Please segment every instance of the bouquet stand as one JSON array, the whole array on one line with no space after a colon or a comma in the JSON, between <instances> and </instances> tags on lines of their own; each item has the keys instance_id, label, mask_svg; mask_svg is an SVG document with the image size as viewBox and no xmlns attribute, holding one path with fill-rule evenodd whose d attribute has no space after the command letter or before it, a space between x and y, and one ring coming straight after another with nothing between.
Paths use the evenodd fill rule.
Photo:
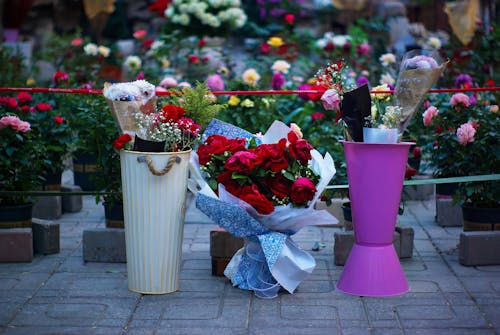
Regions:
<instances>
[{"instance_id":1,"label":"bouquet stand","mask_svg":"<svg viewBox=\"0 0 500 335\"><path fill-rule=\"evenodd\" d=\"M178 291L182 249L184 216L190 151L153 153L121 150L120 155L122 174L126 248L128 284L130 291L146 294L163 294Z\"/></svg>"},{"instance_id":2,"label":"bouquet stand","mask_svg":"<svg viewBox=\"0 0 500 335\"><path fill-rule=\"evenodd\" d=\"M403 184L405 169L409 148L413 143L379 144L343 141L345 151L354 229L355 242L345 265L337 286L338 290L348 294L363 296L390 296L403 294L409 291L409 287L392 243L397 215Z\"/></svg>"}]
</instances>

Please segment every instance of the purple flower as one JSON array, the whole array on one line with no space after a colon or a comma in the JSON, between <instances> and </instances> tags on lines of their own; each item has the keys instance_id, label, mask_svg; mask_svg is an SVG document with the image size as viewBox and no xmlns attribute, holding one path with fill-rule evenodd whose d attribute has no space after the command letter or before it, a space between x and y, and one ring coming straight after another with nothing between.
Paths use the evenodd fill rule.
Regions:
<instances>
[{"instance_id":1,"label":"purple flower","mask_svg":"<svg viewBox=\"0 0 500 335\"><path fill-rule=\"evenodd\" d=\"M145 76L143 72L139 72L136 77L136 80L142 80L146 77Z\"/></svg>"},{"instance_id":2,"label":"purple flower","mask_svg":"<svg viewBox=\"0 0 500 335\"><path fill-rule=\"evenodd\" d=\"M312 88L313 87L309 84L305 83L306 84L302 84L297 88L300 90L311 90ZM303 94L298 94L298 95L301 99L305 101L309 101L310 99L307 93Z\"/></svg>"},{"instance_id":3,"label":"purple flower","mask_svg":"<svg viewBox=\"0 0 500 335\"><path fill-rule=\"evenodd\" d=\"M357 80L357 85L358 87L362 86L366 84L367 85L369 85L369 79L364 76L360 76Z\"/></svg>"},{"instance_id":4,"label":"purple flower","mask_svg":"<svg viewBox=\"0 0 500 335\"><path fill-rule=\"evenodd\" d=\"M215 74L208 77L206 81L207 85L210 89L212 91L220 91L224 90L225 85L223 80L221 76L219 74Z\"/></svg>"},{"instance_id":5,"label":"purple flower","mask_svg":"<svg viewBox=\"0 0 500 335\"><path fill-rule=\"evenodd\" d=\"M467 86L471 87L473 83L471 76L467 74L461 74L457 76L455 80L455 85L457 88L461 88Z\"/></svg>"},{"instance_id":6,"label":"purple flower","mask_svg":"<svg viewBox=\"0 0 500 335\"><path fill-rule=\"evenodd\" d=\"M285 84L286 80L284 76L281 72L275 72L273 76L271 81L271 85L274 91L275 90L280 90Z\"/></svg>"}]
</instances>

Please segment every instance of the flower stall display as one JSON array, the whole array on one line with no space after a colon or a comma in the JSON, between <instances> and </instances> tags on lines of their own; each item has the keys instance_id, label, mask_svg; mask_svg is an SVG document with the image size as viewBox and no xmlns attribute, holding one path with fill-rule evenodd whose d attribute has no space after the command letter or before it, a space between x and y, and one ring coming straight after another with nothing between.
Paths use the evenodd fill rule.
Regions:
<instances>
[{"instance_id":1,"label":"flower stall display","mask_svg":"<svg viewBox=\"0 0 500 335\"><path fill-rule=\"evenodd\" d=\"M175 92L167 99L168 103L158 110L152 102L156 100L154 86L145 81L114 84L107 87L103 93L110 103L122 129L127 132L114 141L114 146L120 153L122 180L125 234L126 242L128 283L131 291L147 294L162 294L178 291L182 249L183 229L190 151L200 138L199 133L202 125L206 125L207 119L213 117L223 106L216 103L205 84L199 84L194 88L186 88L182 91ZM152 151L146 145L159 144L159 148Z\"/></svg>"},{"instance_id":2,"label":"flower stall display","mask_svg":"<svg viewBox=\"0 0 500 335\"><path fill-rule=\"evenodd\" d=\"M314 258L298 246L290 237L306 225L338 222L328 212L313 210L314 204L335 173L334 161L328 153L323 158L300 134L279 121L274 122L263 137L259 138L239 128L214 119L205 131L206 141L198 147L197 154L192 157L190 188L197 195L196 206L233 235L245 238L245 246L236 253L224 272L234 285L242 289L253 290L259 298L275 298L281 288L293 293L297 287L313 270L315 266Z\"/></svg>"}]
</instances>

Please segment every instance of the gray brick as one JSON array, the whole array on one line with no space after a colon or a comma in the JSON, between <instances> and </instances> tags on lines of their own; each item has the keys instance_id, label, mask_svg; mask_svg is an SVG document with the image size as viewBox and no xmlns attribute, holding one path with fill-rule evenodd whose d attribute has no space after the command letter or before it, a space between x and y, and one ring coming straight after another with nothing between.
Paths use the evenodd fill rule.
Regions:
<instances>
[{"instance_id":1,"label":"gray brick","mask_svg":"<svg viewBox=\"0 0 500 335\"><path fill-rule=\"evenodd\" d=\"M83 231L83 258L85 262L100 262L121 263L126 262L125 231L124 229L114 228L96 228Z\"/></svg>"},{"instance_id":2,"label":"gray brick","mask_svg":"<svg viewBox=\"0 0 500 335\"><path fill-rule=\"evenodd\" d=\"M33 217L43 219L59 219L62 215L62 196L46 196L42 197L38 197L33 207Z\"/></svg>"},{"instance_id":3,"label":"gray brick","mask_svg":"<svg viewBox=\"0 0 500 335\"><path fill-rule=\"evenodd\" d=\"M60 253L60 224L52 221L45 220L33 218L32 223L33 221L33 245L35 253L50 254Z\"/></svg>"},{"instance_id":4,"label":"gray brick","mask_svg":"<svg viewBox=\"0 0 500 335\"><path fill-rule=\"evenodd\" d=\"M477 265L500 265L500 231L475 231L473 232L463 232L460 234L459 259L460 264L468 266Z\"/></svg>"},{"instance_id":5,"label":"gray brick","mask_svg":"<svg viewBox=\"0 0 500 335\"><path fill-rule=\"evenodd\" d=\"M344 265L346 261L354 243L354 231L345 231L341 232L334 232L334 265ZM399 232L395 231L394 233L393 244L397 255L400 257L400 247L401 241Z\"/></svg>"},{"instance_id":6,"label":"gray brick","mask_svg":"<svg viewBox=\"0 0 500 335\"><path fill-rule=\"evenodd\" d=\"M413 254L414 231L415 230L411 227L407 226L403 226L397 225L395 229L400 235L400 250L399 257L402 258L411 258Z\"/></svg>"},{"instance_id":7,"label":"gray brick","mask_svg":"<svg viewBox=\"0 0 500 335\"><path fill-rule=\"evenodd\" d=\"M72 213L81 211L83 204L82 195L62 195L62 211L66 213ZM63 192L67 192L69 193L82 191L81 187L77 185L62 185L61 190Z\"/></svg>"},{"instance_id":8,"label":"gray brick","mask_svg":"<svg viewBox=\"0 0 500 335\"><path fill-rule=\"evenodd\" d=\"M11 229L0 229L0 262L31 262L33 259L33 234L31 228L13 228Z\"/></svg>"},{"instance_id":9,"label":"gray brick","mask_svg":"<svg viewBox=\"0 0 500 335\"><path fill-rule=\"evenodd\" d=\"M409 185L403 187L403 192L402 196L403 200L426 200L430 199L434 196L435 184L429 184L427 185ZM430 179L433 177L429 175L416 175L411 179L420 180Z\"/></svg>"},{"instance_id":10,"label":"gray brick","mask_svg":"<svg viewBox=\"0 0 500 335\"><path fill-rule=\"evenodd\" d=\"M463 220L461 208L458 204L453 204L453 200L450 198L436 198L436 220L438 225L442 227L448 227L463 226Z\"/></svg>"}]
</instances>

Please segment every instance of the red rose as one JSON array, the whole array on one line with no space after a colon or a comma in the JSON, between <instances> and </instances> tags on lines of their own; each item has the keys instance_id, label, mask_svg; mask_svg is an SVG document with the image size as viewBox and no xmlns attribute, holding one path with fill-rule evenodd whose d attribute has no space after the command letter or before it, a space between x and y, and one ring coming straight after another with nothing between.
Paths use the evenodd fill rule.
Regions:
<instances>
[{"instance_id":1,"label":"red rose","mask_svg":"<svg viewBox=\"0 0 500 335\"><path fill-rule=\"evenodd\" d=\"M325 114L320 112L316 112L312 114L311 115L311 119L312 121L316 121L321 119L325 117Z\"/></svg>"},{"instance_id":2,"label":"red rose","mask_svg":"<svg viewBox=\"0 0 500 335\"><path fill-rule=\"evenodd\" d=\"M154 41L153 39L147 39L143 41L142 44L144 48L144 49L149 50Z\"/></svg>"},{"instance_id":3,"label":"red rose","mask_svg":"<svg viewBox=\"0 0 500 335\"><path fill-rule=\"evenodd\" d=\"M198 42L198 46L201 47L207 46L206 45L206 41L204 39L200 39Z\"/></svg>"},{"instance_id":4,"label":"red rose","mask_svg":"<svg viewBox=\"0 0 500 335\"><path fill-rule=\"evenodd\" d=\"M37 110L40 112L48 111L52 109L52 105L47 103L40 103L36 105L35 108Z\"/></svg>"},{"instance_id":5,"label":"red rose","mask_svg":"<svg viewBox=\"0 0 500 335\"><path fill-rule=\"evenodd\" d=\"M421 148L419 147L415 147L412 152L413 157L416 159L420 158L421 156Z\"/></svg>"},{"instance_id":6,"label":"red rose","mask_svg":"<svg viewBox=\"0 0 500 335\"><path fill-rule=\"evenodd\" d=\"M300 177L293 183L290 194L291 201L296 204L304 204L313 199L314 195L316 192L316 188L312 181L305 177Z\"/></svg>"},{"instance_id":7,"label":"red rose","mask_svg":"<svg viewBox=\"0 0 500 335\"><path fill-rule=\"evenodd\" d=\"M318 93L307 93L307 95L310 101L316 102L320 100L323 94L326 90L326 89L324 86L315 84L317 85L312 85L310 88L310 90L314 90L321 91Z\"/></svg>"},{"instance_id":8,"label":"red rose","mask_svg":"<svg viewBox=\"0 0 500 335\"><path fill-rule=\"evenodd\" d=\"M132 140L132 137L128 134L122 134L114 141L113 146L114 149L118 150L122 149L125 145L127 143Z\"/></svg>"},{"instance_id":9,"label":"red rose","mask_svg":"<svg viewBox=\"0 0 500 335\"><path fill-rule=\"evenodd\" d=\"M20 107L21 109L21 111L25 112L29 112L31 109L32 108L28 105L24 105Z\"/></svg>"},{"instance_id":10,"label":"red rose","mask_svg":"<svg viewBox=\"0 0 500 335\"><path fill-rule=\"evenodd\" d=\"M257 156L251 152L245 151L238 151L231 156L226 162L224 166L227 170L238 173L243 174L249 174L254 168L256 164Z\"/></svg>"},{"instance_id":11,"label":"red rose","mask_svg":"<svg viewBox=\"0 0 500 335\"><path fill-rule=\"evenodd\" d=\"M290 195L293 182L282 175L280 174L275 175L277 176L271 177L271 176L264 179L264 184L269 188L271 192L279 198L282 199Z\"/></svg>"},{"instance_id":12,"label":"red rose","mask_svg":"<svg viewBox=\"0 0 500 335\"><path fill-rule=\"evenodd\" d=\"M294 23L295 17L293 14L289 13L284 16L284 18L285 22L291 25Z\"/></svg>"},{"instance_id":13,"label":"red rose","mask_svg":"<svg viewBox=\"0 0 500 335\"><path fill-rule=\"evenodd\" d=\"M262 54L269 54L271 51L271 46L267 43L262 43L261 45L260 43L259 49L259 53Z\"/></svg>"},{"instance_id":14,"label":"red rose","mask_svg":"<svg viewBox=\"0 0 500 335\"><path fill-rule=\"evenodd\" d=\"M236 179L232 179L232 171L228 171L226 170L221 173L216 179L217 183L224 185L225 189L234 196L239 197L241 193L244 186L239 184L237 180Z\"/></svg>"},{"instance_id":15,"label":"red rose","mask_svg":"<svg viewBox=\"0 0 500 335\"><path fill-rule=\"evenodd\" d=\"M266 170L270 170L274 172L279 172L287 168L289 164L285 156L286 139L281 139L278 143L274 144L262 144L257 147L254 151L258 157L258 161L262 161L262 168Z\"/></svg>"},{"instance_id":16,"label":"red rose","mask_svg":"<svg viewBox=\"0 0 500 335\"><path fill-rule=\"evenodd\" d=\"M67 73L60 71L56 71L53 76L53 80L56 85L58 85L62 83L67 83L69 80L69 76Z\"/></svg>"},{"instance_id":17,"label":"red rose","mask_svg":"<svg viewBox=\"0 0 500 335\"><path fill-rule=\"evenodd\" d=\"M224 136L215 134L208 137L204 144L200 145L197 151L199 157L199 161L200 165L206 165L211 159L212 154L218 155L222 154L227 151L234 153L238 151L245 150L245 139L228 139Z\"/></svg>"},{"instance_id":18,"label":"red rose","mask_svg":"<svg viewBox=\"0 0 500 335\"><path fill-rule=\"evenodd\" d=\"M8 97L7 103L8 107L12 108L14 109L18 107L18 102L15 98L11 97L9 99Z\"/></svg>"},{"instance_id":19,"label":"red rose","mask_svg":"<svg viewBox=\"0 0 500 335\"><path fill-rule=\"evenodd\" d=\"M405 175L405 179L411 179L416 174L417 170L413 168L408 165L406 166Z\"/></svg>"},{"instance_id":20,"label":"red rose","mask_svg":"<svg viewBox=\"0 0 500 335\"><path fill-rule=\"evenodd\" d=\"M188 60L191 63L197 63L199 62L199 58L195 55L189 55Z\"/></svg>"},{"instance_id":21,"label":"red rose","mask_svg":"<svg viewBox=\"0 0 500 335\"><path fill-rule=\"evenodd\" d=\"M61 116L54 116L54 118L53 118L56 123L61 124L65 121L64 120Z\"/></svg>"},{"instance_id":22,"label":"red rose","mask_svg":"<svg viewBox=\"0 0 500 335\"><path fill-rule=\"evenodd\" d=\"M17 97L19 103L25 104L23 103L28 103L32 101L32 95L26 92L20 92Z\"/></svg>"},{"instance_id":23,"label":"red rose","mask_svg":"<svg viewBox=\"0 0 500 335\"><path fill-rule=\"evenodd\" d=\"M177 122L181 117L185 115L185 109L179 106L173 105L166 105L162 107L161 111L162 115L165 119L165 121L172 121Z\"/></svg>"},{"instance_id":24,"label":"red rose","mask_svg":"<svg viewBox=\"0 0 500 335\"><path fill-rule=\"evenodd\" d=\"M325 51L328 52L332 52L334 50L335 46L332 42L329 42L324 48Z\"/></svg>"},{"instance_id":25,"label":"red rose","mask_svg":"<svg viewBox=\"0 0 500 335\"><path fill-rule=\"evenodd\" d=\"M246 202L256 209L256 211L264 215L272 213L274 210L274 206L272 202L266 198L263 194L259 192L258 187L254 184L250 185L252 186L247 186L243 187L240 195L240 199Z\"/></svg>"},{"instance_id":26,"label":"red rose","mask_svg":"<svg viewBox=\"0 0 500 335\"><path fill-rule=\"evenodd\" d=\"M308 161L312 158L311 155L312 146L304 139L299 139L295 132L291 131L288 135L288 139L290 143L289 148L290 155L295 159L299 161L302 165L306 165Z\"/></svg>"}]
</instances>

